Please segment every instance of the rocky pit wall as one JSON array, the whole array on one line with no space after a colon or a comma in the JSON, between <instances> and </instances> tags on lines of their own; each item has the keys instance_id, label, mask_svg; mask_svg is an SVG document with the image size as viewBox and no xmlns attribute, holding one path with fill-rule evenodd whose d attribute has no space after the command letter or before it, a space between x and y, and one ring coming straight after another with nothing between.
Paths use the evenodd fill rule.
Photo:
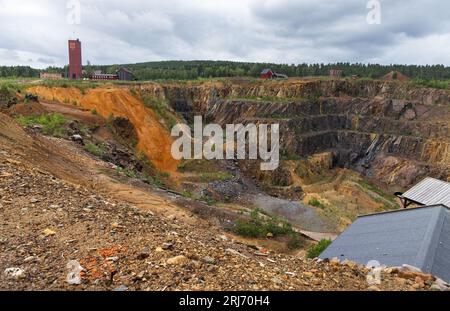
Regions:
<instances>
[{"instance_id":1,"label":"rocky pit wall","mask_svg":"<svg viewBox=\"0 0 450 311\"><path fill-rule=\"evenodd\" d=\"M175 110L191 121L194 115L203 115L207 121L222 124L231 123L280 123L282 155L289 158L304 157L324 152L332 152L334 165L354 169L389 186L393 186L399 190L406 188L427 176L450 180L450 91L415 87L408 83L361 80L323 80L247 81L225 80L218 81L175 83L145 83L129 87L143 94L167 100ZM105 118L112 114L130 119L135 127L139 138L138 149L144 152L158 169L175 174L178 162L172 159L170 152L172 140L168 131L157 119L156 115L125 87L92 88L84 93L75 88L58 88L32 87L29 91L38 94L42 99L79 104L88 109L94 109Z\"/></svg>"},{"instance_id":2,"label":"rocky pit wall","mask_svg":"<svg viewBox=\"0 0 450 311\"><path fill-rule=\"evenodd\" d=\"M193 115L204 115L209 122L215 122L223 125L231 122L280 123L282 152L289 157L304 157L327 151L333 152L335 165L354 169L387 185L401 190L410 186L426 176L431 176L450 181L450 91L417 87L408 83L361 80L301 80L246 82L232 80L198 83L186 83L181 85L174 83L162 84L150 83L137 86L144 93L168 100L174 109L191 119Z\"/></svg>"}]
</instances>

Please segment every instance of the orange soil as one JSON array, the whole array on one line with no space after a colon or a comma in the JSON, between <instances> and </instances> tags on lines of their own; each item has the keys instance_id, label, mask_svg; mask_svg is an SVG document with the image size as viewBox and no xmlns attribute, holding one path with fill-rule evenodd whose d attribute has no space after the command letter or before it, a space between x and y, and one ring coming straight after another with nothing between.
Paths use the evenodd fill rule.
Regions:
<instances>
[{"instance_id":1,"label":"orange soil","mask_svg":"<svg viewBox=\"0 0 450 311\"><path fill-rule=\"evenodd\" d=\"M171 147L173 140L170 134L158 120L154 112L150 109L145 107L142 102L132 95L129 90L121 88L105 88L89 89L84 95L78 88L51 88L40 86L29 88L28 91L36 94L42 99L52 101L75 103L89 110L95 109L98 114L106 118L112 114L116 117L123 117L129 119L135 127L138 138L138 142L137 149L145 154L158 170L169 173L173 176L176 176L176 172L179 162L171 157Z\"/></svg>"}]
</instances>

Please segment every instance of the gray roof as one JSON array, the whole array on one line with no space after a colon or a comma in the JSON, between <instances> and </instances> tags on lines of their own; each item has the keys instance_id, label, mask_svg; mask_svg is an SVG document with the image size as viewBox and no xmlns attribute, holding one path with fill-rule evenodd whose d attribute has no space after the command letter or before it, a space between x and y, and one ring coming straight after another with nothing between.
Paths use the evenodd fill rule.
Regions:
<instances>
[{"instance_id":1,"label":"gray roof","mask_svg":"<svg viewBox=\"0 0 450 311\"><path fill-rule=\"evenodd\" d=\"M122 67L115 72L117 73L121 71L123 71L129 73L133 75L133 72L129 69L125 67Z\"/></svg>"},{"instance_id":2,"label":"gray roof","mask_svg":"<svg viewBox=\"0 0 450 311\"><path fill-rule=\"evenodd\" d=\"M424 205L431 205L442 204L450 208L450 183L433 178L427 177L416 185L403 194L402 197L411 201Z\"/></svg>"},{"instance_id":3,"label":"gray roof","mask_svg":"<svg viewBox=\"0 0 450 311\"><path fill-rule=\"evenodd\" d=\"M263 70L261 73L262 74L267 74L268 72L272 72L272 70L268 68L264 69Z\"/></svg>"},{"instance_id":4,"label":"gray roof","mask_svg":"<svg viewBox=\"0 0 450 311\"><path fill-rule=\"evenodd\" d=\"M400 266L404 264L408 264L419 268L423 271L439 277L447 282L450 282L450 209L442 205L431 206L407 209L364 216L360 217L351 225L319 256L323 259L330 258L348 259L365 265L372 260L377 260L380 264L390 266Z\"/></svg>"},{"instance_id":5,"label":"gray roof","mask_svg":"<svg viewBox=\"0 0 450 311\"><path fill-rule=\"evenodd\" d=\"M276 77L281 78L288 78L288 76L284 74L278 73L274 72L276 73L274 73Z\"/></svg>"}]
</instances>

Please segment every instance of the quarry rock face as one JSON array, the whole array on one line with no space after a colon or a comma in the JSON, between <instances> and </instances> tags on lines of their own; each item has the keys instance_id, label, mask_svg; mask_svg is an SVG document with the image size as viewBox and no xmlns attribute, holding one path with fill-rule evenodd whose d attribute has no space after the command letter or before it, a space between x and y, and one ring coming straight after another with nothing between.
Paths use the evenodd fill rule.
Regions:
<instances>
[{"instance_id":1,"label":"quarry rock face","mask_svg":"<svg viewBox=\"0 0 450 311\"><path fill-rule=\"evenodd\" d=\"M201 84L189 84L181 86L174 84L152 84L144 86L144 92L167 99L171 102L173 108L190 117L194 115L203 115L207 121L224 125L228 123L280 123L281 151L285 157L304 157L328 151L334 154L333 165L354 169L385 184L405 188L415 183L427 175L446 180L450 179L450 91L417 87L408 83L363 80L353 81L334 80L326 81L310 81L236 82L209 82ZM284 182L289 183L284 177Z\"/></svg>"}]
</instances>

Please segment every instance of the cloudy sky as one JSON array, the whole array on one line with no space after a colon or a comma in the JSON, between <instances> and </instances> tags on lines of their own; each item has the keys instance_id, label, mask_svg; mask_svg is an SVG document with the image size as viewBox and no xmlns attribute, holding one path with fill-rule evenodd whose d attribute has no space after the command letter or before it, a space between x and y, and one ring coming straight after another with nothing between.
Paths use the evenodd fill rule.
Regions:
<instances>
[{"instance_id":1,"label":"cloudy sky","mask_svg":"<svg viewBox=\"0 0 450 311\"><path fill-rule=\"evenodd\" d=\"M418 64L444 64L450 66L450 1L444 0L259 0L83 0L0 0L0 65L29 65L35 67L60 66L67 63L67 39L79 37L83 45L83 62L89 61L94 64L132 63L159 60L197 60L201 59L288 63L319 62L348 62ZM373 17L373 5L380 2L381 14L380 24L368 23L367 16ZM81 5L79 18L75 6L78 1Z\"/></svg>"}]
</instances>

